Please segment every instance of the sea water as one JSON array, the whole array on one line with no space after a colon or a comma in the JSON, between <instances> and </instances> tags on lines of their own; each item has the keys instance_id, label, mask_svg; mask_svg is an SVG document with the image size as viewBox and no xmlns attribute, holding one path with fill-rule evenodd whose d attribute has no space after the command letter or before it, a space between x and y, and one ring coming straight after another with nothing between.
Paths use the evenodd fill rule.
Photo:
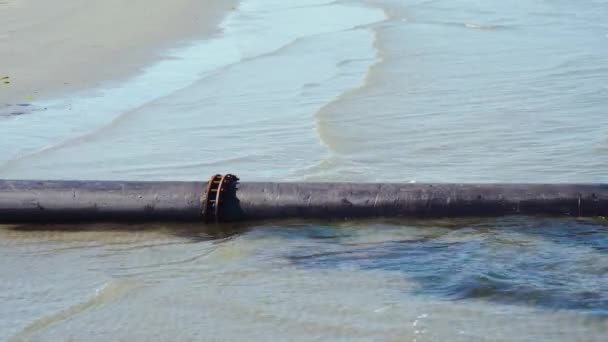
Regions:
<instances>
[{"instance_id":1,"label":"sea water","mask_svg":"<svg viewBox=\"0 0 608 342\"><path fill-rule=\"evenodd\" d=\"M18 107L11 103L0 109L0 178L204 180L213 173L235 173L245 180L315 181L484 182L608 182L608 2L530 1L507 2L462 0L410 1L296 1L246 0L222 22L222 34L166 52L166 58L129 80ZM0 339L32 340L313 340L318 339L419 341L438 340L602 340L608 330L608 223L603 219L500 218L438 221L276 222L220 227L153 225L103 225L46 227L6 226L1 230L0 249Z\"/></svg>"}]
</instances>

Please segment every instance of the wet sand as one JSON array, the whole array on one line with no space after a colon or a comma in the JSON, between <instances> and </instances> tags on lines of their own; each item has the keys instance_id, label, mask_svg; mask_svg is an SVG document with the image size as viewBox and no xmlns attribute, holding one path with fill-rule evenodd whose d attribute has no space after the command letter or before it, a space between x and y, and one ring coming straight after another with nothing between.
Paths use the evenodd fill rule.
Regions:
<instances>
[{"instance_id":1,"label":"wet sand","mask_svg":"<svg viewBox=\"0 0 608 342\"><path fill-rule=\"evenodd\" d=\"M94 87L105 81L126 79L162 56L161 52L191 40L204 39L218 32L218 26L224 15L236 7L238 1L232 0L221 1L211 0L200 1L188 0L162 1L156 0L122 1L118 0L96 1L63 0L58 1L10 0L0 2L0 57L0 103L21 103Z\"/></svg>"}]
</instances>

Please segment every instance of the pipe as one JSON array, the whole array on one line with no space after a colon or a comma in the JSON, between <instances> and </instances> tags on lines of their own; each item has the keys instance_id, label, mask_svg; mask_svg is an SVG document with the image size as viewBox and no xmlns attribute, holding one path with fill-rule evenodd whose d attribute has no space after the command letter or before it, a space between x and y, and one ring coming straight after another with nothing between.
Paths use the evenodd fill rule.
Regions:
<instances>
[{"instance_id":1,"label":"pipe","mask_svg":"<svg viewBox=\"0 0 608 342\"><path fill-rule=\"evenodd\" d=\"M132 221L178 220L193 221L200 219L201 209L201 200L204 182L131 182L109 181L28 181L0 180L0 223L26 222L53 223L76 221L84 222L101 220Z\"/></svg>"},{"instance_id":2,"label":"pipe","mask_svg":"<svg viewBox=\"0 0 608 342\"><path fill-rule=\"evenodd\" d=\"M495 216L522 214L529 215L586 216L608 216L608 184L416 184L334 183L287 183L244 182L224 185L220 192L217 221L232 221L262 219L311 218L430 217ZM209 182L161 182L0 180L0 223L16 223L35 222L54 223L75 221L82 222L103 220L120 221L211 221L204 209L210 199L217 194Z\"/></svg>"}]
</instances>

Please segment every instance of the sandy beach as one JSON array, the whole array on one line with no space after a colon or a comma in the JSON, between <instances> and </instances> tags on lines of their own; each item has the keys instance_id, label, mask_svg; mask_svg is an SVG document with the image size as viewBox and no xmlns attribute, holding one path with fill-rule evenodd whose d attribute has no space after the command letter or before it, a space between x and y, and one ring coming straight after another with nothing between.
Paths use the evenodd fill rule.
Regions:
<instances>
[{"instance_id":1,"label":"sandy beach","mask_svg":"<svg viewBox=\"0 0 608 342\"><path fill-rule=\"evenodd\" d=\"M9 0L0 2L0 76L0 104L26 102L77 90L88 89L108 80L120 80L128 77L160 57L163 50L194 40L203 39L217 32L217 26L225 14L236 7L237 0L207 0L203 1L185 0L166 1L154 0L122 1L118 0L96 1L63 0L59 1Z\"/></svg>"}]
</instances>

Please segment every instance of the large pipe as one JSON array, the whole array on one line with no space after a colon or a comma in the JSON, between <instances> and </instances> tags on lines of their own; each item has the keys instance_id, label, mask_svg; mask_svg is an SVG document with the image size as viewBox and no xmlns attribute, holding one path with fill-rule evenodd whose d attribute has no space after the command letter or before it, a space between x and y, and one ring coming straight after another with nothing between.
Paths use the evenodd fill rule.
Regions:
<instances>
[{"instance_id":1,"label":"large pipe","mask_svg":"<svg viewBox=\"0 0 608 342\"><path fill-rule=\"evenodd\" d=\"M604 184L425 184L285 183L243 182L221 189L222 196L219 200L217 221L228 221L258 219L313 218L414 217L445 217L513 215L608 216L608 185ZM208 212L203 216L206 206L216 194L208 182L132 182L110 181L34 181L0 180L0 223L29 222L56 222L110 220L117 221L145 221L166 220L193 221L210 220Z\"/></svg>"}]
</instances>

